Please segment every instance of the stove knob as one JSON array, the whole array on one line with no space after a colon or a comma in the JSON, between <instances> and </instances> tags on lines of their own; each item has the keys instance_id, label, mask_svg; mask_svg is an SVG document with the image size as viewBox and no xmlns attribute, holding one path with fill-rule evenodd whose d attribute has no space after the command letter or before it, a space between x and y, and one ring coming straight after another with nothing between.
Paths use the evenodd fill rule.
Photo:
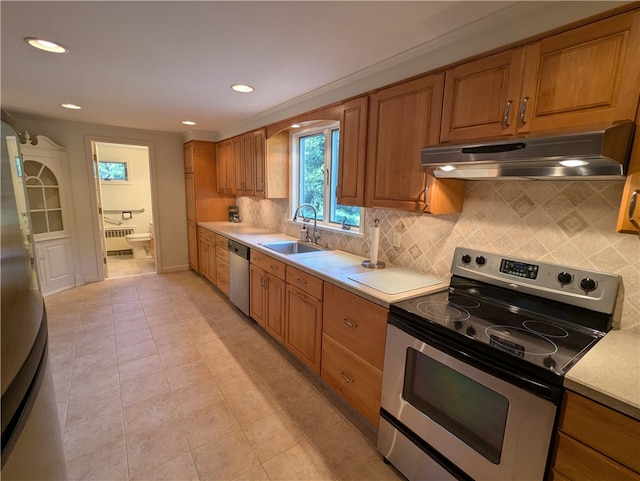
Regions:
<instances>
[{"instance_id":1,"label":"stove knob","mask_svg":"<svg viewBox=\"0 0 640 481\"><path fill-rule=\"evenodd\" d=\"M478 256L476 259L476 261L477 265L481 266L486 264L486 260L484 256Z\"/></svg>"},{"instance_id":2,"label":"stove knob","mask_svg":"<svg viewBox=\"0 0 640 481\"><path fill-rule=\"evenodd\" d=\"M472 326L468 326L466 330L466 334L470 337L472 337L472 338L476 336L476 331L474 327Z\"/></svg>"},{"instance_id":3,"label":"stove knob","mask_svg":"<svg viewBox=\"0 0 640 481\"><path fill-rule=\"evenodd\" d=\"M580 288L584 290L585 292L589 292L594 291L597 287L597 282L594 280L589 278L585 278L580 281Z\"/></svg>"},{"instance_id":4,"label":"stove knob","mask_svg":"<svg viewBox=\"0 0 640 481\"><path fill-rule=\"evenodd\" d=\"M565 285L569 284L573 282L573 277L570 273L566 272L562 272L557 275L557 279L558 281L561 285Z\"/></svg>"},{"instance_id":5,"label":"stove knob","mask_svg":"<svg viewBox=\"0 0 640 481\"><path fill-rule=\"evenodd\" d=\"M453 324L454 329L456 330L460 330L462 326L462 322L460 321L454 321Z\"/></svg>"},{"instance_id":6,"label":"stove knob","mask_svg":"<svg viewBox=\"0 0 640 481\"><path fill-rule=\"evenodd\" d=\"M546 356L548 357L544 358L543 363L544 366L549 369L554 370L557 365L556 361L550 356Z\"/></svg>"},{"instance_id":7,"label":"stove knob","mask_svg":"<svg viewBox=\"0 0 640 481\"><path fill-rule=\"evenodd\" d=\"M465 264L469 264L471 262L471 258L470 255L466 254L462 256L462 262Z\"/></svg>"}]
</instances>

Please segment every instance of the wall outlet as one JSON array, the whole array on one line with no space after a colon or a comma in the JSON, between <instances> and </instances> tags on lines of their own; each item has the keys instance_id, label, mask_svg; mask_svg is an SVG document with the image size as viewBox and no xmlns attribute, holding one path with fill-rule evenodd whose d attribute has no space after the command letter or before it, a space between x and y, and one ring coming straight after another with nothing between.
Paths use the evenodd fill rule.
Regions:
<instances>
[{"instance_id":1,"label":"wall outlet","mask_svg":"<svg viewBox=\"0 0 640 481\"><path fill-rule=\"evenodd\" d=\"M400 232L394 232L393 235L392 242L392 246L396 248L400 247L401 245L401 236Z\"/></svg>"}]
</instances>

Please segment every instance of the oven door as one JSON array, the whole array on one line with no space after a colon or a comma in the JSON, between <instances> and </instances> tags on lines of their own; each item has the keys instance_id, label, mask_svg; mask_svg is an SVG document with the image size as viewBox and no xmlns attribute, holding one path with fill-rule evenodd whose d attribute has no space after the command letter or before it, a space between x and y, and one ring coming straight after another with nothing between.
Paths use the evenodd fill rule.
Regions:
<instances>
[{"instance_id":1,"label":"oven door","mask_svg":"<svg viewBox=\"0 0 640 481\"><path fill-rule=\"evenodd\" d=\"M544 478L557 409L556 405L492 374L472 366L468 361L472 356L438 348L440 341L436 338L419 340L395 326L388 323L381 404L382 421L378 441L378 449L388 460L402 471L402 465L409 466L428 462L424 459L407 460L407 440L413 439L413 447L420 447L421 457L426 456L451 474L450 479L465 479L465 474L473 479L496 480L540 480ZM434 464L432 477L421 471L419 479L444 479Z\"/></svg>"}]
</instances>

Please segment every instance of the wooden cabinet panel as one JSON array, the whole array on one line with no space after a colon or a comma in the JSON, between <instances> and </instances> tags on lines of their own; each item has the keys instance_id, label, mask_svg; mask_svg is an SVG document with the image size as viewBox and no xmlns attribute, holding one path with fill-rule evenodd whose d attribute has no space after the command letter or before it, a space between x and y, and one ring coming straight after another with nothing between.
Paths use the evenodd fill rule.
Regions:
<instances>
[{"instance_id":1,"label":"wooden cabinet panel","mask_svg":"<svg viewBox=\"0 0 640 481\"><path fill-rule=\"evenodd\" d=\"M290 284L320 300L323 298L323 281L320 279L312 275L288 265L286 267L286 281Z\"/></svg>"},{"instance_id":2,"label":"wooden cabinet panel","mask_svg":"<svg viewBox=\"0 0 640 481\"><path fill-rule=\"evenodd\" d=\"M421 166L420 149L429 145L435 145L439 142L440 122L443 92L444 74L439 73L381 90L370 97L367 148L365 202L365 206L417 211L421 211L425 206L426 170Z\"/></svg>"},{"instance_id":3,"label":"wooden cabinet panel","mask_svg":"<svg viewBox=\"0 0 640 481\"><path fill-rule=\"evenodd\" d=\"M556 451L554 459L554 470L569 479L576 481L640 481L640 475L585 445L562 433L558 433L556 441Z\"/></svg>"},{"instance_id":4,"label":"wooden cabinet panel","mask_svg":"<svg viewBox=\"0 0 640 481\"><path fill-rule=\"evenodd\" d=\"M277 260L270 256L261 253L255 250L250 250L251 263L256 265L261 268L266 272L271 274L285 281L286 271L286 265L284 262Z\"/></svg>"},{"instance_id":5,"label":"wooden cabinet panel","mask_svg":"<svg viewBox=\"0 0 640 481\"><path fill-rule=\"evenodd\" d=\"M224 293L227 297L229 296L230 288L229 275L226 273L218 269L217 274L217 281L216 285L220 291Z\"/></svg>"},{"instance_id":6,"label":"wooden cabinet panel","mask_svg":"<svg viewBox=\"0 0 640 481\"><path fill-rule=\"evenodd\" d=\"M219 193L230 194L233 192L233 152L231 139L229 139L216 144L217 162L217 179L216 188Z\"/></svg>"},{"instance_id":7,"label":"wooden cabinet panel","mask_svg":"<svg viewBox=\"0 0 640 481\"><path fill-rule=\"evenodd\" d=\"M364 205L365 168L366 158L367 125L368 111L368 97L363 97L343 104L340 122L340 133L338 185L335 187L339 204L360 206Z\"/></svg>"},{"instance_id":8,"label":"wooden cabinet panel","mask_svg":"<svg viewBox=\"0 0 640 481\"><path fill-rule=\"evenodd\" d=\"M217 276L216 269L216 249L214 241L215 239L215 234L202 228L198 228L198 272L215 285Z\"/></svg>"},{"instance_id":9,"label":"wooden cabinet panel","mask_svg":"<svg viewBox=\"0 0 640 481\"><path fill-rule=\"evenodd\" d=\"M265 185L264 189L266 198L285 198L289 197L289 179L290 171L289 167L290 161L290 141L289 132L283 131L267 138L266 143L266 156L264 178L265 176Z\"/></svg>"},{"instance_id":10,"label":"wooden cabinet panel","mask_svg":"<svg viewBox=\"0 0 640 481\"><path fill-rule=\"evenodd\" d=\"M185 176L185 188L187 211L187 220L195 222L196 218L196 203L195 190L194 173L186 173Z\"/></svg>"},{"instance_id":11,"label":"wooden cabinet panel","mask_svg":"<svg viewBox=\"0 0 640 481\"><path fill-rule=\"evenodd\" d=\"M560 130L635 119L640 93L640 11L634 11L612 17L544 39L527 47L521 99L528 98L524 120L518 126L518 131L523 133Z\"/></svg>"},{"instance_id":12,"label":"wooden cabinet panel","mask_svg":"<svg viewBox=\"0 0 640 481\"><path fill-rule=\"evenodd\" d=\"M284 343L286 347L314 372L320 375L321 359L322 321L322 304L319 300L287 283L286 300L286 322Z\"/></svg>"},{"instance_id":13,"label":"wooden cabinet panel","mask_svg":"<svg viewBox=\"0 0 640 481\"><path fill-rule=\"evenodd\" d=\"M229 262L229 253L228 249L219 247L220 246L216 246L216 256L222 260L223 261L227 263Z\"/></svg>"},{"instance_id":14,"label":"wooden cabinet panel","mask_svg":"<svg viewBox=\"0 0 640 481\"><path fill-rule=\"evenodd\" d=\"M339 344L328 335L324 334L322 344L322 371L321 378L333 388L351 404L368 420L376 427L379 423L379 414L382 380L382 372Z\"/></svg>"},{"instance_id":15,"label":"wooden cabinet panel","mask_svg":"<svg viewBox=\"0 0 640 481\"><path fill-rule=\"evenodd\" d=\"M254 190L254 195L265 198L267 181L266 174L267 167L266 162L266 142L265 129L260 129L253 132L253 168Z\"/></svg>"},{"instance_id":16,"label":"wooden cabinet panel","mask_svg":"<svg viewBox=\"0 0 640 481\"><path fill-rule=\"evenodd\" d=\"M608 408L570 391L565 391L563 410L560 419L559 430L592 447L596 450L616 460L634 470L640 472L640 422L623 414Z\"/></svg>"},{"instance_id":17,"label":"wooden cabinet panel","mask_svg":"<svg viewBox=\"0 0 640 481\"><path fill-rule=\"evenodd\" d=\"M265 280L265 274L263 270L254 265L250 265L250 317L254 319L261 327L265 328L266 310L267 298Z\"/></svg>"},{"instance_id":18,"label":"wooden cabinet panel","mask_svg":"<svg viewBox=\"0 0 640 481\"><path fill-rule=\"evenodd\" d=\"M254 195L253 182L254 156L254 140L253 133L250 132L239 136L232 138L233 164L233 193L239 195Z\"/></svg>"},{"instance_id":19,"label":"wooden cabinet panel","mask_svg":"<svg viewBox=\"0 0 640 481\"><path fill-rule=\"evenodd\" d=\"M457 66L446 71L445 87L440 141L445 142L453 142L472 138L495 137L515 134L517 114L520 97L524 52L522 48L499 53L482 59Z\"/></svg>"},{"instance_id":20,"label":"wooden cabinet panel","mask_svg":"<svg viewBox=\"0 0 640 481\"><path fill-rule=\"evenodd\" d=\"M222 250L228 250L228 238L218 234L215 234L215 245Z\"/></svg>"},{"instance_id":21,"label":"wooden cabinet panel","mask_svg":"<svg viewBox=\"0 0 640 481\"><path fill-rule=\"evenodd\" d=\"M267 294L267 299L265 323L265 329L268 333L282 344L284 343L285 327L285 316L286 284L282 279L265 272L265 283Z\"/></svg>"},{"instance_id":22,"label":"wooden cabinet panel","mask_svg":"<svg viewBox=\"0 0 640 481\"><path fill-rule=\"evenodd\" d=\"M388 310L359 296L355 295L325 281L324 286L326 297L332 301L323 304L323 332L372 365L380 370L383 368Z\"/></svg>"},{"instance_id":23,"label":"wooden cabinet panel","mask_svg":"<svg viewBox=\"0 0 640 481\"><path fill-rule=\"evenodd\" d=\"M194 270L199 272L198 263L198 240L196 222L187 220L188 249L189 267Z\"/></svg>"}]
</instances>

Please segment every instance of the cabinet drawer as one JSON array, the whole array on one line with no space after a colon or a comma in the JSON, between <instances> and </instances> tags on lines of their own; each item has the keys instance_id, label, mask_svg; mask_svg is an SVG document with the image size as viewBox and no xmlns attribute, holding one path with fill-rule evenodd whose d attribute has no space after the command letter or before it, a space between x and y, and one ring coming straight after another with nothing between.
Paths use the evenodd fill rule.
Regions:
<instances>
[{"instance_id":1,"label":"cabinet drawer","mask_svg":"<svg viewBox=\"0 0 640 481\"><path fill-rule=\"evenodd\" d=\"M553 470L570 480L581 481L638 481L640 476L636 473L585 445L562 433L557 433L556 448Z\"/></svg>"},{"instance_id":2,"label":"cabinet drawer","mask_svg":"<svg viewBox=\"0 0 640 481\"><path fill-rule=\"evenodd\" d=\"M229 294L229 289L230 285L229 278L229 274L222 271L223 270L217 269L217 286L228 298Z\"/></svg>"},{"instance_id":3,"label":"cabinet drawer","mask_svg":"<svg viewBox=\"0 0 640 481\"><path fill-rule=\"evenodd\" d=\"M198 234L200 238L206 240L204 241L209 242L213 244L215 242L216 234L203 228L198 227Z\"/></svg>"},{"instance_id":4,"label":"cabinet drawer","mask_svg":"<svg viewBox=\"0 0 640 481\"><path fill-rule=\"evenodd\" d=\"M218 271L218 272L222 272L226 274L228 277L229 273L229 263L220 258L217 258L216 263L216 267Z\"/></svg>"},{"instance_id":5,"label":"cabinet drawer","mask_svg":"<svg viewBox=\"0 0 640 481\"><path fill-rule=\"evenodd\" d=\"M341 395L367 419L374 425L378 427L382 379L381 371L349 351L330 337L324 334L322 344L322 359L321 378L337 391Z\"/></svg>"},{"instance_id":6,"label":"cabinet drawer","mask_svg":"<svg viewBox=\"0 0 640 481\"><path fill-rule=\"evenodd\" d=\"M559 430L567 434L611 458L640 473L640 422L630 417L599 404L571 391L566 391L560 421Z\"/></svg>"},{"instance_id":7,"label":"cabinet drawer","mask_svg":"<svg viewBox=\"0 0 640 481\"><path fill-rule=\"evenodd\" d=\"M286 282L296 287L296 288L306 292L319 300L322 300L323 286L323 281L320 279L312 275L288 265L286 267Z\"/></svg>"},{"instance_id":8,"label":"cabinet drawer","mask_svg":"<svg viewBox=\"0 0 640 481\"><path fill-rule=\"evenodd\" d=\"M266 272L271 274L283 280L286 280L286 264L269 256L256 251L257 250L250 250L250 263L262 268Z\"/></svg>"},{"instance_id":9,"label":"cabinet drawer","mask_svg":"<svg viewBox=\"0 0 640 481\"><path fill-rule=\"evenodd\" d=\"M324 303L324 324L323 328L325 333L377 368L382 370L384 359L387 320L388 310L372 302L344 290L329 283L324 282L325 296L328 301Z\"/></svg>"},{"instance_id":10,"label":"cabinet drawer","mask_svg":"<svg viewBox=\"0 0 640 481\"><path fill-rule=\"evenodd\" d=\"M220 259L228 263L229 259L229 253L228 249L225 248L223 249L216 245L216 256Z\"/></svg>"},{"instance_id":11,"label":"cabinet drawer","mask_svg":"<svg viewBox=\"0 0 640 481\"><path fill-rule=\"evenodd\" d=\"M228 239L225 237L218 234L216 234L215 237L215 245L220 248L226 250L228 250Z\"/></svg>"}]
</instances>

